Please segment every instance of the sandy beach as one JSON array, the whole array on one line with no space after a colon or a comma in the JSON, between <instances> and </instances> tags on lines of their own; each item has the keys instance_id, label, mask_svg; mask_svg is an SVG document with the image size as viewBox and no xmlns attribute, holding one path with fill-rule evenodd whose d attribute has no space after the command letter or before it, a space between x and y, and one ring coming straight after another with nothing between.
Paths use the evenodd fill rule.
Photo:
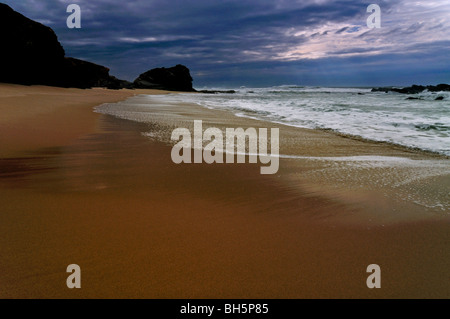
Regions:
<instances>
[{"instance_id":1,"label":"sandy beach","mask_svg":"<svg viewBox=\"0 0 450 319\"><path fill-rule=\"evenodd\" d=\"M448 203L450 175L440 173L448 162L447 158L387 144L370 142L342 136L329 132L288 127L235 116L229 112L209 109L194 105L155 106L151 124L135 122L93 112L95 106L126 100L137 104L144 94L169 94L165 91L139 90L71 89L0 84L0 93L0 261L0 298L449 298L450 240L450 219L448 207L433 206L435 202ZM174 164L170 158L171 146L167 138L174 127L189 127L194 119L203 119L205 126L224 127L280 127L280 154L294 154L294 158L280 158L280 169L276 175L260 175L260 164ZM352 157L356 156L403 158L401 164L360 165L351 161L336 162L336 157ZM82 289L68 289L66 267L70 264L79 264L82 272ZM382 289L368 289L366 267L371 264L379 264L382 272Z\"/></svg>"}]
</instances>

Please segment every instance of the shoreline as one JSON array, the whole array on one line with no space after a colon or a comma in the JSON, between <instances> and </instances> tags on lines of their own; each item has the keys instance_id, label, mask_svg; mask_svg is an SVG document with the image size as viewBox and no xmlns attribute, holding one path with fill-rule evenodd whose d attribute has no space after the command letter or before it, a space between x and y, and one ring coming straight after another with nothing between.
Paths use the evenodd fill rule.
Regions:
<instances>
[{"instance_id":1,"label":"shoreline","mask_svg":"<svg viewBox=\"0 0 450 319\"><path fill-rule=\"evenodd\" d=\"M285 171L280 161L280 174L290 187L303 184L319 185L323 193L326 189L332 198L343 200L342 192L365 190L388 194L381 195L393 199L392 193L398 193L407 199L394 198L392 205L402 211L409 210L411 216L417 215L426 218L428 213L441 215L445 212L450 212L450 201L444 189L450 189L450 163L444 155L415 150L407 147L385 142L369 141L357 138L345 138L334 132L296 127L264 120L237 116L230 110L209 108L196 104L172 102L165 103L159 99L155 100L150 96L135 96L119 103L106 105L97 108L97 112L116 116L122 118L148 124L150 133L141 132L149 137L173 146L170 136L173 128L184 127L193 132L193 120L202 119L204 129L211 127L220 128L225 137L225 128L231 127L280 128L280 160L288 166ZM423 189L434 189L435 180L444 178L442 194L435 193L422 196ZM355 157L361 161L343 161L339 159ZM392 158L401 158L405 161L387 161ZM411 205L407 202L414 202L423 204ZM143 109L144 104L153 106ZM407 210L401 201L406 201ZM405 180L412 180L402 186ZM384 160L376 160L380 157L385 157ZM386 171L393 176L386 176ZM140 117L134 116L135 111ZM425 186L419 184L423 182Z\"/></svg>"},{"instance_id":2,"label":"shoreline","mask_svg":"<svg viewBox=\"0 0 450 319\"><path fill-rule=\"evenodd\" d=\"M80 112L87 117L73 118L84 129L48 147L35 142L9 157L1 157L0 192L1 222L0 259L0 297L5 298L319 298L449 298L447 282L450 240L448 236L449 217L441 214L428 216L411 208L377 192L385 186L376 187L369 180L385 175L396 181L411 173L409 168L401 168L338 166L334 167L306 160L281 159L279 173L273 176L259 175L259 164L175 165L170 158L170 145L142 136L142 132L170 132L169 128L180 123L164 113L165 122L155 115L155 125L134 122L94 113L84 90L77 93L70 92L72 100L79 99ZM298 152L304 145L317 145L307 151L312 155L348 153L350 149L369 154L379 154L382 146L346 140L321 132L286 129L283 134L286 149ZM184 105L174 109L189 117L202 114L209 124L257 126L256 122L232 118L214 110L201 110ZM65 287L66 266L77 262L82 268L82 289L70 290ZM372 290L365 286L367 264L378 263L382 270L382 289ZM60 102L62 110L58 117L48 113L32 117L50 126L73 113L67 102ZM352 178L341 181L336 189L328 189L344 170L363 184L354 186ZM431 184L420 181L418 190L436 193ZM95 99L116 100L114 90ZM389 146L386 154L405 154ZM38 102L36 96L29 105L47 102L43 95ZM412 158L425 158L424 154L412 154ZM33 138L42 141L38 130ZM81 125L84 120L95 125ZM302 143L296 141L301 131ZM390 176L398 170L399 177Z\"/></svg>"},{"instance_id":3,"label":"shoreline","mask_svg":"<svg viewBox=\"0 0 450 319\"><path fill-rule=\"evenodd\" d=\"M419 147L409 146L393 142L372 139L361 136L337 131L333 129L315 128L304 127L283 122L271 121L267 119L244 115L237 115L235 111L231 109L229 110L204 106L200 104L189 102L171 102L167 102L167 105L172 104L178 104L188 106L191 108L197 108L199 107L204 109L213 111L224 114L232 114L236 117L239 118L248 120L248 122L255 122L266 123L265 127L272 125L296 129L299 131L305 131L322 132L324 135L331 134L337 137L376 145L380 145L383 147L394 149L400 152L421 155L425 157L445 159L450 159L450 156L440 152L431 150L424 149ZM167 92L170 94L186 94L186 92ZM139 95L145 96L147 94L144 93L134 96L139 98ZM189 94L200 93L202 92L194 92ZM258 127L262 125L254 125ZM283 154L287 156L291 154ZM125 100L119 102L125 102Z\"/></svg>"}]
</instances>

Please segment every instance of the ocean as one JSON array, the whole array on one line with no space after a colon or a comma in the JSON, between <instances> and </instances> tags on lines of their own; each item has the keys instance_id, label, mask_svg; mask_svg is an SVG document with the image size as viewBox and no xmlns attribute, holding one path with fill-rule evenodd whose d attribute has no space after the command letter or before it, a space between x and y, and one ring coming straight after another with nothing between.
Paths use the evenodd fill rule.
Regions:
<instances>
[{"instance_id":1,"label":"ocean","mask_svg":"<svg viewBox=\"0 0 450 319\"><path fill-rule=\"evenodd\" d=\"M162 104L193 103L212 109L228 109L238 116L264 120L304 128L330 130L340 133L375 141L381 141L438 153L450 156L450 92L425 92L413 95L408 95L396 93L373 92L369 89L363 88L339 88L290 86L286 85L266 88L237 88L235 94L224 93L214 94L201 93L197 94L188 93L184 94L154 95L148 97L149 102ZM97 111L142 122L142 114L145 110L145 104L141 98L138 110L133 111L129 106L125 109L106 107L102 107ZM436 100L440 95L445 100Z\"/></svg>"},{"instance_id":2,"label":"ocean","mask_svg":"<svg viewBox=\"0 0 450 319\"><path fill-rule=\"evenodd\" d=\"M240 116L264 120L299 127L315 129L326 129L370 140L387 142L439 153L450 156L450 92L425 92L413 95L395 93L373 92L369 89L359 88L343 88L278 86L266 88L243 88L235 89L235 94L222 93L218 94L185 94L150 97L167 103L187 102L198 104L208 108L217 109L227 109ZM434 100L440 96L445 98L440 101Z\"/></svg>"}]
</instances>

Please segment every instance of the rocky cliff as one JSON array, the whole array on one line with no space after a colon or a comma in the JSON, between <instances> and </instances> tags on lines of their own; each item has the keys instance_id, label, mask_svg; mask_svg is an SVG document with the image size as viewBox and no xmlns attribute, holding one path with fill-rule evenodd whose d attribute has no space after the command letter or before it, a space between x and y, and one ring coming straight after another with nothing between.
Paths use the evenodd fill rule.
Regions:
<instances>
[{"instance_id":1,"label":"rocky cliff","mask_svg":"<svg viewBox=\"0 0 450 319\"><path fill-rule=\"evenodd\" d=\"M64 87L89 88L94 87L105 87L113 89L128 88L145 88L184 91L195 91L192 86L193 80L187 67L180 65L169 68L156 68L142 74L132 83L109 76L109 68L89 62L65 56L65 52L56 35L52 29L30 19L15 11L7 5L0 3L0 39L2 46L0 53L0 82L30 85L46 85Z\"/></svg>"},{"instance_id":2,"label":"rocky cliff","mask_svg":"<svg viewBox=\"0 0 450 319\"><path fill-rule=\"evenodd\" d=\"M128 87L132 84L117 79L109 75L109 69L105 67L92 63L72 58L65 57L65 52L52 29L25 17L5 4L0 3L0 37L2 45L0 52L0 82L14 83L28 85L36 84L45 85L67 87L88 88L96 86L102 86L112 88Z\"/></svg>"}]
</instances>

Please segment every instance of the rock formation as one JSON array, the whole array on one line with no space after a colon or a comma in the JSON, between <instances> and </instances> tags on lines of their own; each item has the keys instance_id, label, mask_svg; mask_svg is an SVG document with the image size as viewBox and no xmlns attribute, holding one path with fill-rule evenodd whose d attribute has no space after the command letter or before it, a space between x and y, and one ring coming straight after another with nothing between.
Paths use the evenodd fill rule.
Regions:
<instances>
[{"instance_id":1,"label":"rock formation","mask_svg":"<svg viewBox=\"0 0 450 319\"><path fill-rule=\"evenodd\" d=\"M140 75L133 83L135 88L158 89L177 91L193 92L195 91L192 86L192 82L193 80L187 67L182 65L177 65L170 68L156 68L148 71Z\"/></svg>"},{"instance_id":2,"label":"rock formation","mask_svg":"<svg viewBox=\"0 0 450 319\"><path fill-rule=\"evenodd\" d=\"M105 67L92 63L72 58L65 57L65 52L52 29L30 19L15 11L5 4L0 3L0 38L2 42L2 50L0 50L0 82L14 83L28 85L36 84L65 87L87 88L98 86L112 88L131 87L129 83L117 79L109 75L109 69Z\"/></svg>"},{"instance_id":3,"label":"rock formation","mask_svg":"<svg viewBox=\"0 0 450 319\"><path fill-rule=\"evenodd\" d=\"M51 86L84 88L99 87L105 87L113 89L128 88L146 88L185 91L195 91L192 86L193 80L187 67L180 65L170 68L157 68L142 74L132 83L109 76L109 68L89 62L73 58L65 57L65 52L56 35L52 29L30 19L15 11L7 5L0 3L0 38L2 42L2 48L0 52L0 82L30 85L47 85Z\"/></svg>"}]
</instances>

